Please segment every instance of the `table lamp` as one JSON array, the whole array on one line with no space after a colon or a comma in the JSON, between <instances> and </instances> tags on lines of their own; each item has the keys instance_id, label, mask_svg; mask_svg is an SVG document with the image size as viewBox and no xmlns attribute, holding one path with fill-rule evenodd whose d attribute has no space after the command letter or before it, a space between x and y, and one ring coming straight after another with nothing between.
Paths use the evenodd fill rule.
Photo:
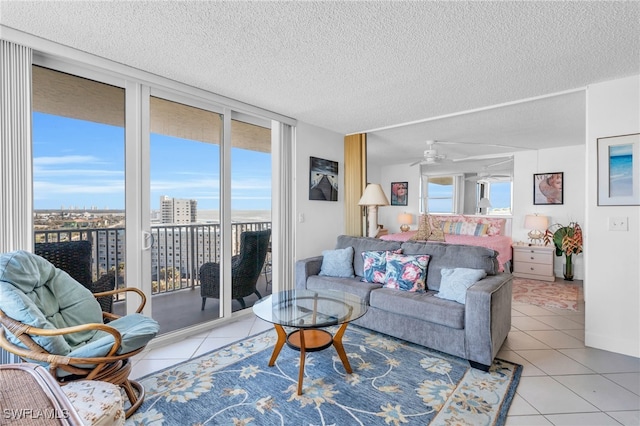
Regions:
<instances>
[{"instance_id":1,"label":"table lamp","mask_svg":"<svg viewBox=\"0 0 640 426\"><path fill-rule=\"evenodd\" d=\"M530 240L532 244L540 243L548 226L548 217L535 214L531 215L526 215L525 218L524 227L530 230L528 234Z\"/></svg>"},{"instance_id":2,"label":"table lamp","mask_svg":"<svg viewBox=\"0 0 640 426\"><path fill-rule=\"evenodd\" d=\"M483 214L487 213L487 209L491 207L492 207L491 203L489 199L484 197L479 200L478 204L478 208L479 214Z\"/></svg>"},{"instance_id":3,"label":"table lamp","mask_svg":"<svg viewBox=\"0 0 640 426\"><path fill-rule=\"evenodd\" d=\"M361 205L366 206L368 210L368 237L375 237L377 234L377 207L382 206L389 205L389 202L380 185L378 184L368 184L358 204Z\"/></svg>"},{"instance_id":4,"label":"table lamp","mask_svg":"<svg viewBox=\"0 0 640 426\"><path fill-rule=\"evenodd\" d=\"M399 215L398 216L397 220L400 225L401 225L400 228L401 232L405 232L409 231L410 227L410 226L413 222L413 215L405 212Z\"/></svg>"}]
</instances>

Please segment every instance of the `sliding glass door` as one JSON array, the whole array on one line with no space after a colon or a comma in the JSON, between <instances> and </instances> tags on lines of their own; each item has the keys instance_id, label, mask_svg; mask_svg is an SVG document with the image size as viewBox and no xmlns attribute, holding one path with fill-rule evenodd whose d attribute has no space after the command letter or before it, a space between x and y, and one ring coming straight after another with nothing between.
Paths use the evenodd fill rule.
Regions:
<instances>
[{"instance_id":1,"label":"sliding glass door","mask_svg":"<svg viewBox=\"0 0 640 426\"><path fill-rule=\"evenodd\" d=\"M260 298L271 293L272 163L271 120L241 112L207 101L202 97L171 91L41 58L37 62L48 66L33 66L33 131L34 233L36 244L84 241L89 244L91 282L106 274L114 274L117 287L131 286L143 290L148 298L145 313L153 316L161 325L160 335L229 316L236 311L249 308ZM262 247L246 256L250 263L249 284L241 284L236 264L245 252L242 238L257 232L267 235ZM136 305L119 296L114 299L113 312L122 314ZM240 295L236 291L240 285L250 289Z\"/></svg>"},{"instance_id":2,"label":"sliding glass door","mask_svg":"<svg viewBox=\"0 0 640 426\"><path fill-rule=\"evenodd\" d=\"M219 113L154 96L150 96L150 130L150 187L148 191L150 199L150 226L153 242L151 249L151 268L153 315L160 323L162 333L176 330L221 317L220 274L200 274L202 267L207 271L220 265L221 256L220 189L221 176L220 167L223 116Z\"/></svg>"},{"instance_id":3,"label":"sliding glass door","mask_svg":"<svg viewBox=\"0 0 640 426\"><path fill-rule=\"evenodd\" d=\"M122 88L34 65L32 69L33 105L32 121L34 234L35 252L51 259L60 259L63 253L70 255L67 261L83 266L74 278L88 286L106 273L114 273L118 285L125 286L125 259L124 255L126 234L125 217L125 92ZM84 251L87 246L90 253Z\"/></svg>"}]
</instances>

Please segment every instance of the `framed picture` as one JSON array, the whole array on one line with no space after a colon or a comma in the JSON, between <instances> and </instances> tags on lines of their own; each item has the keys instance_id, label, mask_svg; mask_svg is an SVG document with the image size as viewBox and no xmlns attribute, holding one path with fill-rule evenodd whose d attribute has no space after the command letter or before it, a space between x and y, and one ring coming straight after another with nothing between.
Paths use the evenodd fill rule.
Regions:
<instances>
[{"instance_id":1,"label":"framed picture","mask_svg":"<svg viewBox=\"0 0 640 426\"><path fill-rule=\"evenodd\" d=\"M625 135L601 138L597 139L598 175L598 206L615 206L640 205L640 134Z\"/></svg>"},{"instance_id":2,"label":"framed picture","mask_svg":"<svg viewBox=\"0 0 640 426\"><path fill-rule=\"evenodd\" d=\"M391 182L391 205L402 206L408 206L408 182Z\"/></svg>"},{"instance_id":3,"label":"framed picture","mask_svg":"<svg viewBox=\"0 0 640 426\"><path fill-rule=\"evenodd\" d=\"M310 157L309 200L338 201L338 162L314 157Z\"/></svg>"},{"instance_id":4,"label":"framed picture","mask_svg":"<svg viewBox=\"0 0 640 426\"><path fill-rule=\"evenodd\" d=\"M554 173L533 174L533 181L534 185L533 190L534 205L542 205L563 204L563 172L556 172Z\"/></svg>"}]
</instances>

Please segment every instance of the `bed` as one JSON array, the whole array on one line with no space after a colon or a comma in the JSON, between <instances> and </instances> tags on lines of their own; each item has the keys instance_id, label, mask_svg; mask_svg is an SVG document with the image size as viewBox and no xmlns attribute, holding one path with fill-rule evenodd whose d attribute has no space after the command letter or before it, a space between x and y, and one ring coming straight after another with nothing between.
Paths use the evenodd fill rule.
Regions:
<instances>
[{"instance_id":1,"label":"bed","mask_svg":"<svg viewBox=\"0 0 640 426\"><path fill-rule=\"evenodd\" d=\"M506 269L510 271L512 258L512 238L508 235L504 234L510 230L510 223L504 218L488 218L480 216L435 216L442 224L453 222L480 223L492 222L494 226L493 232L481 235L469 235L444 232L444 243L480 246L492 249L498 252L497 259L499 263L500 271L504 271L506 264ZM417 229L405 232L383 235L380 239L391 241L399 241L403 242L408 241L418 233Z\"/></svg>"}]
</instances>

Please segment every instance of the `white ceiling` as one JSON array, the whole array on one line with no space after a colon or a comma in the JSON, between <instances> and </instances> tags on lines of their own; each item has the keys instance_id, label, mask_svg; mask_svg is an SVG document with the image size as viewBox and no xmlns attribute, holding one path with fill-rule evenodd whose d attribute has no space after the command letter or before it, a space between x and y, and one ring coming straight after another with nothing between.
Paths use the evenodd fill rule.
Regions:
<instances>
[{"instance_id":1,"label":"white ceiling","mask_svg":"<svg viewBox=\"0 0 640 426\"><path fill-rule=\"evenodd\" d=\"M496 144L525 148L585 144L585 86L640 73L640 2L449 2L308 2L78 1L0 1L0 24L96 55L254 105L344 134L369 131L369 159L374 164L408 164L420 158L427 139L486 145L441 145L438 149L451 157L503 151L485 144ZM419 121L425 122L378 131L370 130ZM512 104L521 99L539 100Z\"/></svg>"}]
</instances>

